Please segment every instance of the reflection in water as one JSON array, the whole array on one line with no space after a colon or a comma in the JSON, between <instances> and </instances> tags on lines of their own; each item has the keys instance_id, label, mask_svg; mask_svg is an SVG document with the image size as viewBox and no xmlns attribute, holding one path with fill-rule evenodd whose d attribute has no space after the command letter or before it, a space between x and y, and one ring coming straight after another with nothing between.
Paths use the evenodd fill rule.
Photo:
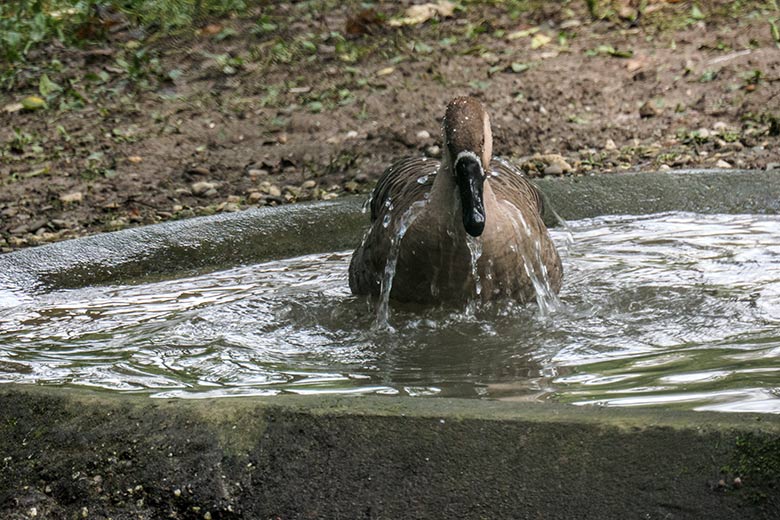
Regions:
<instances>
[{"instance_id":1,"label":"reflection in water","mask_svg":"<svg viewBox=\"0 0 780 520\"><path fill-rule=\"evenodd\" d=\"M155 396L196 398L287 393L375 393L392 395L482 397L523 400L554 397L567 402L625 406L659 405L707 410L780 412L780 218L773 216L712 216L674 213L639 217L608 217L574 222L552 234L561 249L566 274L558 308L542 315L536 306L513 306L505 301L471 311L394 309L390 319L393 329L372 328L377 312L367 301L350 296L347 284L348 253L306 256L187 278L146 284L65 290L22 300L16 306L0 309L0 381L77 385L150 393Z\"/></svg>"}]
</instances>

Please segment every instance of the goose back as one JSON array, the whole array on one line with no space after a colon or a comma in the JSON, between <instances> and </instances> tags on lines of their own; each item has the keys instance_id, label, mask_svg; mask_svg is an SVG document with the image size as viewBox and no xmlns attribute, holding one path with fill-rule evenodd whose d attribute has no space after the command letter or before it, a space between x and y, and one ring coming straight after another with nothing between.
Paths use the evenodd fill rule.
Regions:
<instances>
[{"instance_id":1,"label":"goose back","mask_svg":"<svg viewBox=\"0 0 780 520\"><path fill-rule=\"evenodd\" d=\"M511 255L539 256L532 269L540 271L545 263L554 289L558 290L562 271L559 258L541 218L543 204L541 194L517 169L501 159L491 161L492 167L486 179L498 205L487 219L494 224L483 238L483 253L477 265L485 290L481 299L488 299L495 295L502 295L524 301L533 298L534 288L526 270ZM475 297L472 261L474 253L457 229L448 229L436 215L423 210L407 231L398 259L391 297L395 300L425 303L450 301L456 303ZM349 274L350 288L354 294L379 295L393 237L398 231L395 224L413 204L423 201L430 195L434 180L441 167L440 162L424 158L408 157L397 161L384 171L373 192L370 204L371 226L351 259ZM539 237L538 253L522 235L525 229L530 237ZM522 229L513 223L517 218L523 222ZM502 231L496 225L504 221Z\"/></svg>"}]
</instances>

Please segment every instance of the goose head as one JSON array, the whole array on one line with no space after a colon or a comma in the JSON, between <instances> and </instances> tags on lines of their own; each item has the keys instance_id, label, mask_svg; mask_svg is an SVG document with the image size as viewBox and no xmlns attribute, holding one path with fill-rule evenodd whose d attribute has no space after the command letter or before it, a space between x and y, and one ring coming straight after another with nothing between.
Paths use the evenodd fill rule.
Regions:
<instances>
[{"instance_id":1,"label":"goose head","mask_svg":"<svg viewBox=\"0 0 780 520\"><path fill-rule=\"evenodd\" d=\"M445 155L446 173L454 176L461 204L463 224L466 232L470 235L476 237L480 236L484 229L486 216L483 195L483 186L490 163L492 152L492 137L489 117L480 102L471 97L460 97L453 100L448 104L443 122L443 132Z\"/></svg>"}]
</instances>

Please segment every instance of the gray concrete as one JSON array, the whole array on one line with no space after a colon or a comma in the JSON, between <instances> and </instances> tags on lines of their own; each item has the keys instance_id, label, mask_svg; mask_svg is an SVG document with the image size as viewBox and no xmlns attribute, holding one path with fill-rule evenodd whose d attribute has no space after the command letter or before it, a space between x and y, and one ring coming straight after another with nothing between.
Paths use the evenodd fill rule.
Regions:
<instances>
[{"instance_id":1,"label":"gray concrete","mask_svg":"<svg viewBox=\"0 0 780 520\"><path fill-rule=\"evenodd\" d=\"M128 282L152 276L170 276L304 254L354 248L368 222L368 216L360 212L365 197L350 197L339 201L256 209L136 228L28 249L0 256L0 286L28 291L62 287L75 287L112 282ZM780 209L780 171L727 171L672 172L649 174L627 174L541 179L535 181L545 195L548 209L554 209L562 218L572 220L608 214L638 214L668 211L692 211L704 213L779 213ZM547 211L545 219L550 226L558 222L551 211Z\"/></svg>"},{"instance_id":2,"label":"gray concrete","mask_svg":"<svg viewBox=\"0 0 780 520\"><path fill-rule=\"evenodd\" d=\"M4 385L0 389L0 518L228 519L305 518L364 518L721 519L780 518L780 420L772 415L700 413L665 410L581 408L555 404L378 397L290 397L163 401L135 395ZM343 201L257 210L134 229L0 255L0 295L175 275L294 255L354 247L367 221L356 198ZM693 172L550 179L538 181L550 204L565 219L678 210L712 213L778 213L780 205L780 172L728 172Z\"/></svg>"},{"instance_id":3,"label":"gray concrete","mask_svg":"<svg viewBox=\"0 0 780 520\"><path fill-rule=\"evenodd\" d=\"M668 519L780 518L780 424L771 416L641 410L582 408L560 405L465 400L364 397L296 397L171 401L60 389L4 387L0 389L0 450L3 469L0 473L0 518L28 518L32 508L43 518L103 518L229 518L349 518Z\"/></svg>"}]
</instances>

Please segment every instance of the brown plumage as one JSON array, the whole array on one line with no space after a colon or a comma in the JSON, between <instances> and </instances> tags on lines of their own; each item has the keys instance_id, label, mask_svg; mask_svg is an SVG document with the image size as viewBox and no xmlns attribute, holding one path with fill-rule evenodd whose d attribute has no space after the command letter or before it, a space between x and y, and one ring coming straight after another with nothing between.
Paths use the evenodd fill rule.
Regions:
<instances>
[{"instance_id":1,"label":"brown plumage","mask_svg":"<svg viewBox=\"0 0 780 520\"><path fill-rule=\"evenodd\" d=\"M516 170L506 163L494 160L491 166L492 142L489 119L481 104L473 98L455 98L448 106L443 123L443 162L422 158L403 158L394 163L385 171L374 190L370 204L371 226L352 257L349 269L349 283L353 294L379 296L389 260L397 259L390 298L397 301L430 304L460 304L473 299L485 301L507 297L525 303L536 295L532 278L545 283L556 293L561 287L562 272L560 259L542 219L542 202L539 192ZM476 258L476 278L472 267Z\"/></svg>"}]
</instances>

